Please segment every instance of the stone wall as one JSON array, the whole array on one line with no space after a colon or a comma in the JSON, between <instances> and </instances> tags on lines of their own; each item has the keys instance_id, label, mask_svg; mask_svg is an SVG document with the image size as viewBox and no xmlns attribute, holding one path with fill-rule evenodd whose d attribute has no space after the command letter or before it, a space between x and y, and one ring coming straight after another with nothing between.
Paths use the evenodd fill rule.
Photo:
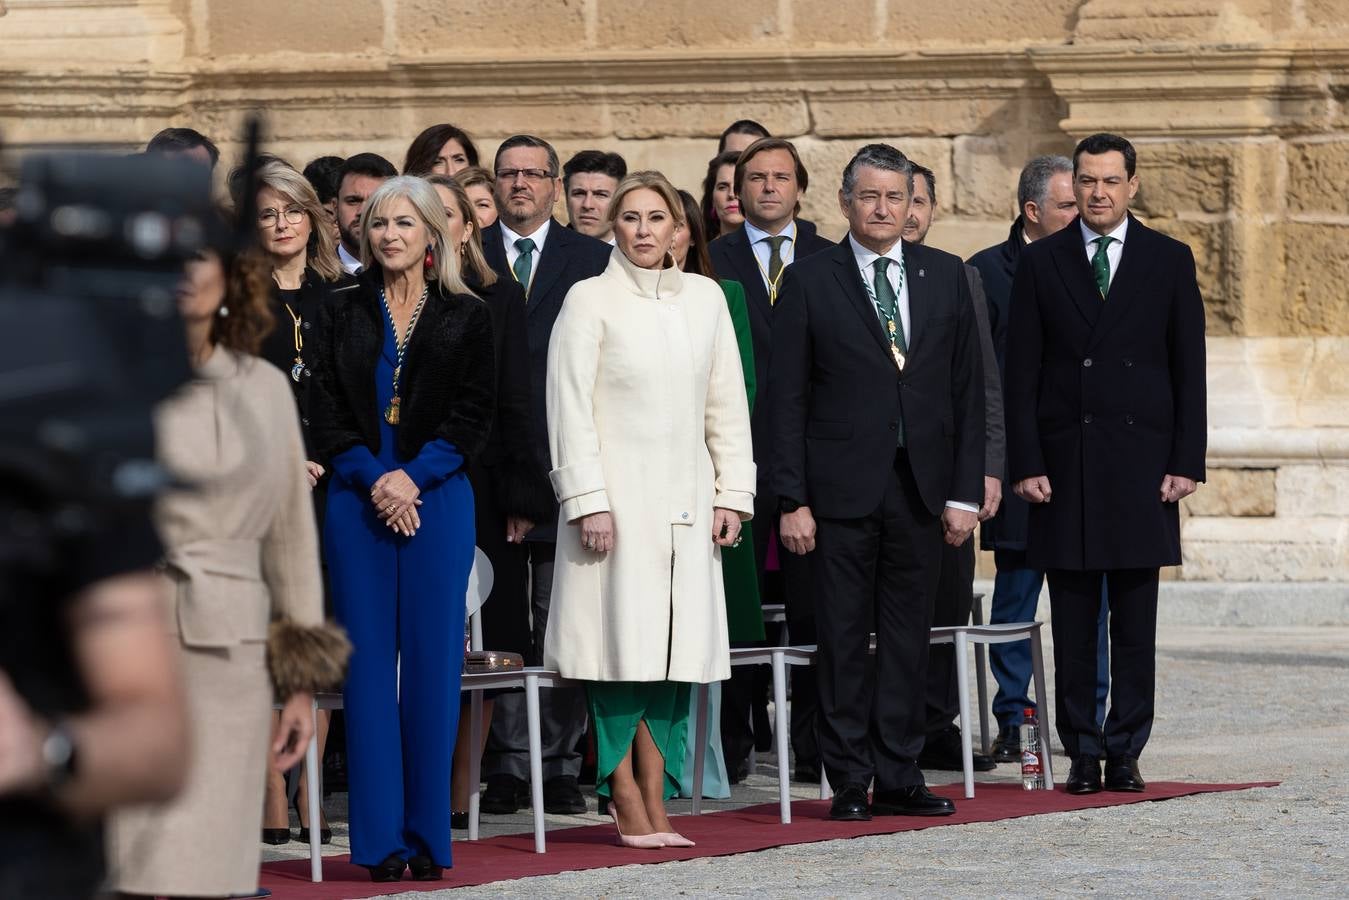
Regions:
<instances>
[{"instance_id":1,"label":"stone wall","mask_svg":"<svg viewBox=\"0 0 1349 900\"><path fill-rule=\"evenodd\" d=\"M1077 138L1096 130L1116 130L1134 139L1140 154L1139 215L1194 247L1207 306L1210 338L1212 484L1185 505L1186 565L1179 577L1227 580L1349 580L1349 544L1344 515L1349 467L1349 123L1349 0L1025 0L1017 4L972 0L926 5L887 0L741 0L735 3L610 0L390 0L348 3L253 0L0 0L0 132L15 151L69 143L132 148L165 125L189 123L219 138L229 160L246 113L264 110L272 149L298 162L322 154L375 150L400 163L407 141L428 123L452 120L474 134L486 154L507 134L529 130L554 140L562 154L591 145L622 152L633 167L658 167L695 193L719 131L733 118L752 117L797 142L814 177L804 212L833 237L844 231L834 195L841 166L862 141L891 141L937 173L940 209L930 242L963 255L1002 239L1013 213L1016 174L1029 155L1069 151Z\"/></svg>"}]
</instances>

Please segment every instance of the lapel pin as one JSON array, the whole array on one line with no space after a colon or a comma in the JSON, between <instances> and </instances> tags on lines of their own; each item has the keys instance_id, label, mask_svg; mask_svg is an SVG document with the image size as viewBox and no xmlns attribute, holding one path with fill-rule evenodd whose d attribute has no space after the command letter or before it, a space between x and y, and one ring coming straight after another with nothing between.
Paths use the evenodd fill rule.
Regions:
<instances>
[{"instance_id":1,"label":"lapel pin","mask_svg":"<svg viewBox=\"0 0 1349 900\"><path fill-rule=\"evenodd\" d=\"M921 268L918 271L918 277L925 277L925 269Z\"/></svg>"}]
</instances>

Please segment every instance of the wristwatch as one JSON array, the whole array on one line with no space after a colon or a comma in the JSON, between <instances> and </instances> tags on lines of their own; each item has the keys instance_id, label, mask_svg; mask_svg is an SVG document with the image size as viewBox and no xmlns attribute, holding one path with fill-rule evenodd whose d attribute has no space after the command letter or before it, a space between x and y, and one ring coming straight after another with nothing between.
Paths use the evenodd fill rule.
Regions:
<instances>
[{"instance_id":1,"label":"wristwatch","mask_svg":"<svg viewBox=\"0 0 1349 900\"><path fill-rule=\"evenodd\" d=\"M785 514L794 513L803 505L787 497L779 497L779 512Z\"/></svg>"},{"instance_id":2,"label":"wristwatch","mask_svg":"<svg viewBox=\"0 0 1349 900\"><path fill-rule=\"evenodd\" d=\"M56 722L42 743L41 752L45 767L47 787L52 789L60 787L76 775L78 756L73 736L64 723Z\"/></svg>"}]
</instances>

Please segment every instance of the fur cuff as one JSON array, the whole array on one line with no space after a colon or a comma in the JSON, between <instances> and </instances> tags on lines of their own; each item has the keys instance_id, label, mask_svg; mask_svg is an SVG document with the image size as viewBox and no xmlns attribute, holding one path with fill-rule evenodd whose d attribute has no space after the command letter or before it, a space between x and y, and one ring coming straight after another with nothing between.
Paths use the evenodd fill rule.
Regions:
<instances>
[{"instance_id":1,"label":"fur cuff","mask_svg":"<svg viewBox=\"0 0 1349 900\"><path fill-rule=\"evenodd\" d=\"M302 626L288 620L277 620L270 624L267 648L267 663L276 696L283 702L296 692L340 691L346 672L346 666L352 647L346 635L339 625L330 623L314 626Z\"/></svg>"}]
</instances>

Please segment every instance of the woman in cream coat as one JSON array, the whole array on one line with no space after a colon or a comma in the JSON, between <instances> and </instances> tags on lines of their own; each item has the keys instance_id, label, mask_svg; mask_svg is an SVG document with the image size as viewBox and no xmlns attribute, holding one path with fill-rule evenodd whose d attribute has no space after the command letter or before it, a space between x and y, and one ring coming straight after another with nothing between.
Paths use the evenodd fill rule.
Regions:
<instances>
[{"instance_id":1,"label":"woman in cream coat","mask_svg":"<svg viewBox=\"0 0 1349 900\"><path fill-rule=\"evenodd\" d=\"M685 755L690 685L729 678L729 648L719 548L737 543L742 521L750 518L755 487L747 402L734 329L721 288L710 279L681 272L668 255L678 226L686 218L677 193L660 173L638 172L621 182L609 206L617 247L604 274L579 283L570 291L552 334L548 363L547 406L555 492L560 503L558 548L544 660L566 677L587 681L598 752L598 793L608 797L623 845L649 848L690 844L671 830L663 801L676 793Z\"/></svg>"}]
</instances>

